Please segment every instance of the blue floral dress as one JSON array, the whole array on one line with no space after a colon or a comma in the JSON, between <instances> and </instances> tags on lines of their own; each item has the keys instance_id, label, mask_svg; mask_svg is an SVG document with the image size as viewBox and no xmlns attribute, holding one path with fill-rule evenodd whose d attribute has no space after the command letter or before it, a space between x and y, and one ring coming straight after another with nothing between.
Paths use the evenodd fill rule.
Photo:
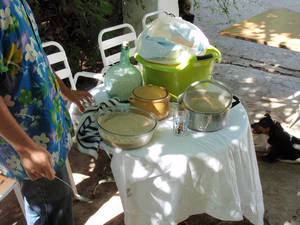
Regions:
<instances>
[{"instance_id":1,"label":"blue floral dress","mask_svg":"<svg viewBox=\"0 0 300 225\"><path fill-rule=\"evenodd\" d=\"M1 28L0 39L0 94L4 99L9 110L28 135L32 138L34 142L46 148L50 152L56 169L63 165L69 150L72 143L73 127L64 101L62 97L60 89L54 75L51 71L46 55L41 46L41 41L38 32L37 26L30 8L25 0L2 0L0 3L0 24ZM0 136L0 172L6 176L18 179L28 179L19 157L15 150Z\"/></svg>"}]
</instances>

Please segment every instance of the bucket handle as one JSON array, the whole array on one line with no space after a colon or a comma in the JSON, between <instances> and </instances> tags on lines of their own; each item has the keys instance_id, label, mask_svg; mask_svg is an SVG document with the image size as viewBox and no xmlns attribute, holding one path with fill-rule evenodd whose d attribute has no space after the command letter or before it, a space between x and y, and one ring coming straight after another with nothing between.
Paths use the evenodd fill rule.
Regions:
<instances>
[{"instance_id":1,"label":"bucket handle","mask_svg":"<svg viewBox=\"0 0 300 225\"><path fill-rule=\"evenodd\" d=\"M215 59L216 63L220 63L222 58L221 52L215 47L211 45L210 44L206 51L207 55L212 54Z\"/></svg>"},{"instance_id":2,"label":"bucket handle","mask_svg":"<svg viewBox=\"0 0 300 225\"><path fill-rule=\"evenodd\" d=\"M196 56L196 57L198 61L208 59L213 58L213 54L209 53L211 54L207 54L202 56Z\"/></svg>"}]
</instances>

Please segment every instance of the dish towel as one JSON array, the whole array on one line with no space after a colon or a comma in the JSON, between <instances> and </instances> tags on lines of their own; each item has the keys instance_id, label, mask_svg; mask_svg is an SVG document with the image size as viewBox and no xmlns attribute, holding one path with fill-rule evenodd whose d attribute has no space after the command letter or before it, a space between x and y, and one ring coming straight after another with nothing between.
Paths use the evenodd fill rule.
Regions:
<instances>
[{"instance_id":1,"label":"dish towel","mask_svg":"<svg viewBox=\"0 0 300 225\"><path fill-rule=\"evenodd\" d=\"M76 138L78 150L83 153L87 154L97 159L98 157L99 150L100 144L102 140L101 136L99 134L97 120L96 115L102 111L108 111L112 108L117 106L120 102L121 101L117 98L111 98L110 100L104 101L100 103L95 103L88 107L87 108L80 118L78 128L76 134Z\"/></svg>"}]
</instances>

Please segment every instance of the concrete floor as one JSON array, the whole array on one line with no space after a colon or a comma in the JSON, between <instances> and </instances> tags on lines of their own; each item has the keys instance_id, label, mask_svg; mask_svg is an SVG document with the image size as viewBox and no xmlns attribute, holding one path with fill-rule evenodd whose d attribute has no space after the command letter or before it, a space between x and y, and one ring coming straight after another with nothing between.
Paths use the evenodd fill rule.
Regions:
<instances>
[{"instance_id":1,"label":"concrete floor","mask_svg":"<svg viewBox=\"0 0 300 225\"><path fill-rule=\"evenodd\" d=\"M253 0L251 1L241 0L237 2L238 9L230 8L231 15L230 19L216 9L215 1L200 2L201 8L194 8L194 14L202 16L200 18L196 18L195 22L206 35L209 39L211 44L217 47L221 52L223 57L222 63L215 65L214 78L223 82L229 86L235 95L239 96L244 106L247 110L249 118L251 122L256 121L263 116L265 112L270 112L273 118L281 122L284 128L291 134L300 137L300 120L291 128L288 126L296 119L300 101L300 52L296 52L280 48L272 47L218 35L221 30L245 19L249 18L266 10L272 8L286 8L295 11L300 12L300 2L295 0ZM263 191L265 208L265 225L285 225L289 224L300 225L300 164L268 163L259 161L258 163Z\"/></svg>"}]
</instances>

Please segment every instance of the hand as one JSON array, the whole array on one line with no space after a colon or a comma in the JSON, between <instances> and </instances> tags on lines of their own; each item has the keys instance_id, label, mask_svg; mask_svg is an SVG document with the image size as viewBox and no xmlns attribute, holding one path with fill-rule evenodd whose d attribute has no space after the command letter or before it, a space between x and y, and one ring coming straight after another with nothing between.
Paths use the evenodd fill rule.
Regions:
<instances>
[{"instance_id":1,"label":"hand","mask_svg":"<svg viewBox=\"0 0 300 225\"><path fill-rule=\"evenodd\" d=\"M83 112L84 112L85 108L86 108L85 104L88 103L92 103L94 101L93 97L89 92L85 91L70 90L67 94L65 92L64 96L66 97L68 101L72 102L77 105L80 111Z\"/></svg>"},{"instance_id":2,"label":"hand","mask_svg":"<svg viewBox=\"0 0 300 225\"><path fill-rule=\"evenodd\" d=\"M56 179L55 178L55 172L53 166L52 158L50 153L44 148L38 145L36 145L31 148L27 150L18 152L19 155L23 166L29 178L33 181L44 177L50 180Z\"/></svg>"},{"instance_id":3,"label":"hand","mask_svg":"<svg viewBox=\"0 0 300 225\"><path fill-rule=\"evenodd\" d=\"M61 89L62 94L65 99L76 104L81 112L84 112L86 103L91 103L95 100L93 100L93 96L88 92L86 91L82 91L72 90L68 88L58 76L54 73Z\"/></svg>"}]
</instances>

